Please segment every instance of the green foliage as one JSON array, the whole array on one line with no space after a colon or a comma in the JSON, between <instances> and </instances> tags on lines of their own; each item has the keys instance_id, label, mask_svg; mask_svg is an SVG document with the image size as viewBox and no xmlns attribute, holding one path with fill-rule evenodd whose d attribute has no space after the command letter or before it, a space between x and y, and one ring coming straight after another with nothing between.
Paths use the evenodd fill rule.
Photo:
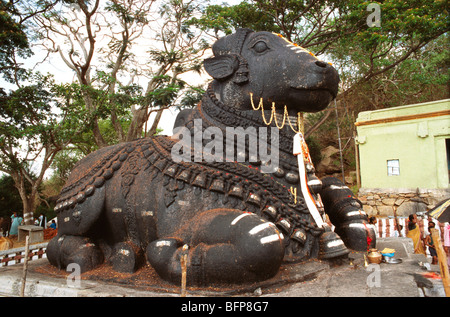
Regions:
<instances>
[{"instance_id":1,"label":"green foliage","mask_svg":"<svg viewBox=\"0 0 450 317\"><path fill-rule=\"evenodd\" d=\"M0 0L0 73L4 79L11 83L15 82L17 78L24 75L24 70L19 67L16 62L16 54L21 57L25 58L31 56L32 52L29 47L28 39L23 25L16 21L15 16L15 8L11 1Z\"/></svg>"},{"instance_id":2,"label":"green foliage","mask_svg":"<svg viewBox=\"0 0 450 317\"><path fill-rule=\"evenodd\" d=\"M57 152L63 149L75 139L79 134L88 130L90 125L90 119L88 114L77 100L72 98L71 85L57 85L51 76L44 76L40 74L29 74L27 78L29 84L20 87L8 93L2 92L0 96L0 170L11 175L21 195L25 207L34 211L44 173L52 162ZM36 176L30 170L30 164L39 159L42 165ZM26 193L26 188L31 188L30 194Z\"/></svg>"},{"instance_id":3,"label":"green foliage","mask_svg":"<svg viewBox=\"0 0 450 317\"><path fill-rule=\"evenodd\" d=\"M42 144L46 144L52 141L50 134L50 130L56 119L56 114L51 110L52 92L48 89L49 77L44 77L37 74L35 78L30 78L34 83L27 86L23 86L8 94L4 93L0 96L0 148L4 148L14 147L21 148L24 141L26 145L25 151L36 151ZM15 161L9 159L2 154L2 163L0 166L9 164Z\"/></svg>"},{"instance_id":4,"label":"green foliage","mask_svg":"<svg viewBox=\"0 0 450 317\"><path fill-rule=\"evenodd\" d=\"M260 9L256 6L244 1L234 6L220 5L211 5L206 7L201 17L199 18L194 17L189 22L190 25L196 25L203 30L213 30L217 33L219 30L227 34L231 34L238 28L242 28L246 27L258 31L262 30L267 31L279 32L280 28L275 23L274 19L268 14Z\"/></svg>"},{"instance_id":5,"label":"green foliage","mask_svg":"<svg viewBox=\"0 0 450 317\"><path fill-rule=\"evenodd\" d=\"M61 187L67 180L69 176L71 171L75 165L84 155L78 151L68 150L64 150L57 153L52 164L52 167L54 171L52 177L55 178L55 185Z\"/></svg>"},{"instance_id":6,"label":"green foliage","mask_svg":"<svg viewBox=\"0 0 450 317\"><path fill-rule=\"evenodd\" d=\"M322 159L320 151L321 151L321 148L316 137L312 136L311 136L306 139L307 146L308 144L309 153L311 157L313 164L317 166L317 165L321 160Z\"/></svg>"},{"instance_id":7,"label":"green foliage","mask_svg":"<svg viewBox=\"0 0 450 317\"><path fill-rule=\"evenodd\" d=\"M177 107L179 110L187 108L192 108L198 105L198 104L202 99L205 92L205 90L203 86L192 86L194 87L189 87L189 89L185 91L184 95L179 104Z\"/></svg>"},{"instance_id":8,"label":"green foliage","mask_svg":"<svg viewBox=\"0 0 450 317\"><path fill-rule=\"evenodd\" d=\"M444 99L449 97L448 85L450 77L449 69L450 63L450 54L447 48L449 43L449 38L446 34L429 43L400 64L392 68L369 81L359 83L356 88L346 97L346 102L352 111L357 111L372 110L423 102ZM349 73L345 76L351 76Z\"/></svg>"},{"instance_id":9,"label":"green foliage","mask_svg":"<svg viewBox=\"0 0 450 317\"><path fill-rule=\"evenodd\" d=\"M146 97L148 102L153 108L162 107L166 106L172 103L177 96L180 90L184 88L185 82L181 80L176 80L172 77L167 75L160 76L155 76L153 79L156 84L156 88L149 92Z\"/></svg>"},{"instance_id":10,"label":"green foliage","mask_svg":"<svg viewBox=\"0 0 450 317\"><path fill-rule=\"evenodd\" d=\"M21 213L23 210L21 199L18 191L14 184L14 181L11 176L7 175L2 175L0 178L0 217L10 217L14 211Z\"/></svg>"}]
</instances>

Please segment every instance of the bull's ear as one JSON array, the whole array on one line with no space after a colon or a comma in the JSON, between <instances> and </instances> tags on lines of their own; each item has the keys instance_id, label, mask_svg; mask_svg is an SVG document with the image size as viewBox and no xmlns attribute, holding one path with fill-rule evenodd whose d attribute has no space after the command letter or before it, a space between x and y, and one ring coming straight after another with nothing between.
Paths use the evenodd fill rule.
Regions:
<instances>
[{"instance_id":1,"label":"bull's ear","mask_svg":"<svg viewBox=\"0 0 450 317\"><path fill-rule=\"evenodd\" d=\"M229 77L234 74L239 67L239 61L236 55L226 54L228 55L221 55L210 58L204 60L204 67L208 74L215 79L219 80L223 80Z\"/></svg>"}]
</instances>

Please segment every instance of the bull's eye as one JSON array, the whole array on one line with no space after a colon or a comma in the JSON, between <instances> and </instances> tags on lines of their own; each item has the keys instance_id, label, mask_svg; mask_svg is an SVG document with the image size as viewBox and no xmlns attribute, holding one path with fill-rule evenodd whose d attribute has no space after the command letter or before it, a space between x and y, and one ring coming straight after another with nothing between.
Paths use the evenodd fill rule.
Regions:
<instances>
[{"instance_id":1,"label":"bull's eye","mask_svg":"<svg viewBox=\"0 0 450 317\"><path fill-rule=\"evenodd\" d=\"M253 48L257 53L261 53L264 52L269 49L269 48L265 42L263 41L258 41L253 47Z\"/></svg>"}]
</instances>

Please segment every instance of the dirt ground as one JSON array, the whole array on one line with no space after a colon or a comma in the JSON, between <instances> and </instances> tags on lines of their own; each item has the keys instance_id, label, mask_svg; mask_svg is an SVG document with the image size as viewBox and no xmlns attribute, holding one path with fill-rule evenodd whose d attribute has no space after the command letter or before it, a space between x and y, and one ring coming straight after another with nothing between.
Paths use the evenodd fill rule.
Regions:
<instances>
[{"instance_id":1,"label":"dirt ground","mask_svg":"<svg viewBox=\"0 0 450 317\"><path fill-rule=\"evenodd\" d=\"M210 285L206 287L198 287L188 286L186 290L192 294L202 295L214 293L219 296L230 296L248 293L252 293L256 290L260 289L270 289L275 292L281 291L286 285L297 282L302 282L316 278L318 273L328 268L328 265L318 260L310 260L305 262L291 265L287 264L282 266L277 275L270 279L261 283L252 283L245 286L227 285L226 284ZM81 274L81 279L99 281L119 285L138 287L143 290L149 290L164 293L176 293L180 290L180 285L175 285L167 282L160 278L151 266L147 264L140 268L135 273L121 273L113 270L110 263L105 263L95 269L85 273ZM49 262L34 269L38 273L42 273L46 275L61 278L65 278L71 274L63 269L59 269L53 266ZM44 233L45 240L39 243L49 242L56 235L57 230L47 229ZM10 238L14 243L13 248L17 248L25 246L25 241L18 241L17 235Z\"/></svg>"},{"instance_id":2,"label":"dirt ground","mask_svg":"<svg viewBox=\"0 0 450 317\"><path fill-rule=\"evenodd\" d=\"M195 287L196 286L188 286L187 290L190 294L199 296L213 294L216 296L234 296L244 294L252 294L259 289L276 293L282 290L289 284L308 281L316 278L317 274L329 268L328 264L326 264L318 260L309 260L301 263L282 265L279 272L271 279L261 282L250 283L245 285L223 284L219 284ZM131 286L143 290L164 293L176 293L180 291L180 285L174 285L160 278L153 268L148 263L133 273L121 273L113 270L111 264L105 263L95 269L81 274L81 279L86 280L103 282L111 284L126 286ZM66 278L71 273L53 266L48 263L35 269L36 272L59 278Z\"/></svg>"}]
</instances>

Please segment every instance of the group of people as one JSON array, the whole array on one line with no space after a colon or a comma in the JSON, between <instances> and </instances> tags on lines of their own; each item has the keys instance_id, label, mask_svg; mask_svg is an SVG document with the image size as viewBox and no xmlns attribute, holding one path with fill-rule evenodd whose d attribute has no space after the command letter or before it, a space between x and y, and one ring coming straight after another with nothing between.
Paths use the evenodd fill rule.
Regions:
<instances>
[{"instance_id":1,"label":"group of people","mask_svg":"<svg viewBox=\"0 0 450 317\"><path fill-rule=\"evenodd\" d=\"M23 219L17 212L13 212L13 213L11 217L11 226L9 231L9 235L12 236L18 235L18 227L23 224L24 220ZM42 212L39 217L35 218L34 225L43 227L45 230L47 227L47 219L46 217ZM49 226L52 228L56 229L56 224L54 220L53 220L51 225Z\"/></svg>"},{"instance_id":2,"label":"group of people","mask_svg":"<svg viewBox=\"0 0 450 317\"><path fill-rule=\"evenodd\" d=\"M414 249L414 253L417 253L426 255L426 248L428 248L429 253L432 259L432 264L438 264L438 259L436 249L436 243L431 235L431 229L435 229L436 224L430 216L428 219L428 232L422 233L419 227L418 222L417 215L412 213L409 217L407 237L413 239ZM450 224L447 223L444 227L444 242L443 240L444 249L447 255L447 264L450 268ZM398 224L395 229L393 236L400 236L399 233L403 228L402 226ZM376 217L370 217L368 222L376 227L377 221Z\"/></svg>"},{"instance_id":3,"label":"group of people","mask_svg":"<svg viewBox=\"0 0 450 317\"><path fill-rule=\"evenodd\" d=\"M432 264L438 264L438 258L436 250L436 241L433 240L431 233L431 229L435 229L436 225L432 218L428 219L428 233L422 233L420 229L418 224L417 215L411 214L409 217L408 230L407 236L413 240L414 250L415 253L422 254L426 255L426 248L428 248L429 253L432 258ZM447 264L450 268L450 224L447 223L444 227L444 242L443 240L444 249L447 255Z\"/></svg>"}]
</instances>

